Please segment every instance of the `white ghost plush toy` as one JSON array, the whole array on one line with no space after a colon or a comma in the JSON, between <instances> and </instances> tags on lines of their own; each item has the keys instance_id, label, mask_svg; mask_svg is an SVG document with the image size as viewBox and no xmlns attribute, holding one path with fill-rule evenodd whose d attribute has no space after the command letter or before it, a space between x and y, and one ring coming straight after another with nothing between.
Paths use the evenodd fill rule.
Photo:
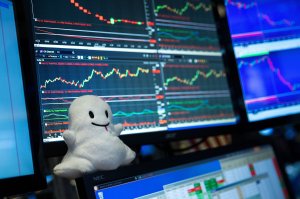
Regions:
<instances>
[{"instance_id":1,"label":"white ghost plush toy","mask_svg":"<svg viewBox=\"0 0 300 199\"><path fill-rule=\"evenodd\" d=\"M121 124L113 125L112 120L112 112L110 106L97 96L88 95L80 97L73 101L69 109L69 129L63 133L63 137L68 147L68 151L61 163L54 168L54 173L59 176L71 179L74 179L80 177L84 174L100 170L113 170L119 167L119 166L129 164L135 157L135 153L118 138L123 128Z\"/></svg>"}]
</instances>

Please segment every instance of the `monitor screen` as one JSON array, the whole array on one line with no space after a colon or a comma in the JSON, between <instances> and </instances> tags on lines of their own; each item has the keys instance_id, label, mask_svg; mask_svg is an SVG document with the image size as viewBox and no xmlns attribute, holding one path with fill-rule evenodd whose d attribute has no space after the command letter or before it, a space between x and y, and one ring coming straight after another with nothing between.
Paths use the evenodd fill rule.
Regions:
<instances>
[{"instance_id":1,"label":"monitor screen","mask_svg":"<svg viewBox=\"0 0 300 199\"><path fill-rule=\"evenodd\" d=\"M109 182L94 185L88 190L92 192L89 199L109 199L122 197L122 199L209 199L233 199L237 198L250 199L271 199L275 198L280 199L289 198L287 190L273 150L270 146L266 146L253 148L223 155L218 157L214 157L207 160L198 161L148 173L139 174ZM92 179L97 179L95 174ZM105 178L105 175L101 177Z\"/></svg>"},{"instance_id":2,"label":"monitor screen","mask_svg":"<svg viewBox=\"0 0 300 199\"><path fill-rule=\"evenodd\" d=\"M27 113L26 109L23 82L20 62L18 44L14 15L14 11L12 2L8 0L0 0L0 77L1 81L0 104L0 155L1 159L0 168L0 180L17 177L32 175L34 174L34 169L28 123Z\"/></svg>"},{"instance_id":3,"label":"monitor screen","mask_svg":"<svg viewBox=\"0 0 300 199\"><path fill-rule=\"evenodd\" d=\"M112 109L115 123L123 123L124 129L121 135L145 134L149 132L174 131L186 129L232 125L236 123L236 117L234 113L222 57L223 52L220 47L210 0L186 0L182 1L164 0L128 0L94 1L72 0L63 1L57 0L31 0L32 4L36 66L38 73L40 102L45 142L58 141L62 140L62 134L68 127L68 109L71 102L76 98L82 95L97 95L109 103Z\"/></svg>"},{"instance_id":4,"label":"monitor screen","mask_svg":"<svg viewBox=\"0 0 300 199\"><path fill-rule=\"evenodd\" d=\"M291 115L300 114L300 74L297 65L299 64L298 57L300 50L299 46L300 42L300 17L298 13L300 8L300 2L297 0L288 0L284 1L278 0L227 0L225 1L230 29L242 88L249 121L257 121Z\"/></svg>"}]
</instances>

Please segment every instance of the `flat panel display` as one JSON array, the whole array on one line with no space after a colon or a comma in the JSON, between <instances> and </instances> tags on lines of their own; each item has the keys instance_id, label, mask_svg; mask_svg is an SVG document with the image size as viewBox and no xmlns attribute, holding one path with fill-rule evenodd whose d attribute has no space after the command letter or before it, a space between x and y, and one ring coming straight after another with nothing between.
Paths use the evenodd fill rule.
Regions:
<instances>
[{"instance_id":1,"label":"flat panel display","mask_svg":"<svg viewBox=\"0 0 300 199\"><path fill-rule=\"evenodd\" d=\"M169 167L165 169L126 177L116 180L104 183L96 183L98 179L101 182L101 175L104 180L106 175L96 174L86 178L86 183L94 187L87 187L86 191L89 199L106 199L117 198L120 196L125 199L202 199L206 198L211 199L272 199L274 198L279 199L290 198L275 156L272 148L268 145L261 147L257 147L245 150L236 151L206 160L192 162L187 164L178 165L175 167ZM137 169L137 172L143 172ZM81 190L78 194L82 194Z\"/></svg>"},{"instance_id":2,"label":"flat panel display","mask_svg":"<svg viewBox=\"0 0 300 199\"><path fill-rule=\"evenodd\" d=\"M5 179L23 176L34 175L34 169L29 130L27 114L25 102L24 89L19 53L13 5L11 1L7 0L0 0L0 77L1 81L0 104L0 155L1 159L0 170L0 180Z\"/></svg>"},{"instance_id":3,"label":"flat panel display","mask_svg":"<svg viewBox=\"0 0 300 199\"><path fill-rule=\"evenodd\" d=\"M227 0L225 1L233 45L240 77L241 84L249 121L252 122L285 116L295 115L300 113L300 91L300 80L298 55L300 52L300 28L300 17L298 13L300 6L300 2L296 0L289 0L285 1L275 0Z\"/></svg>"},{"instance_id":4,"label":"flat panel display","mask_svg":"<svg viewBox=\"0 0 300 199\"><path fill-rule=\"evenodd\" d=\"M122 123L124 127L123 135L139 135L151 132L163 132L190 129L232 125L236 123L236 116L234 112L222 56L223 52L220 47L211 2L207 0L186 0L182 1L160 0L85 1L79 0L60 1L32 0L32 13L33 19L35 55L40 97L44 142L61 141L64 130L68 128L68 107L73 100L82 95L96 95L107 101L110 105L114 114L114 123Z\"/></svg>"}]
</instances>

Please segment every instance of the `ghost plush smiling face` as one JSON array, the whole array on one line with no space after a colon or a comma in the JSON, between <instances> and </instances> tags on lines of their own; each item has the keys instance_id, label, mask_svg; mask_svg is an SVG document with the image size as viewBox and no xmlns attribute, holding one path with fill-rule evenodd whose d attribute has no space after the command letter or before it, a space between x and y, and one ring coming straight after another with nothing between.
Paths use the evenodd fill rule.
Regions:
<instances>
[{"instance_id":1,"label":"ghost plush smiling face","mask_svg":"<svg viewBox=\"0 0 300 199\"><path fill-rule=\"evenodd\" d=\"M110 170L118 168L119 166L129 164L135 157L135 153L118 138L123 129L122 124L118 124L114 125L112 121L112 112L108 104L97 96L86 95L78 98L73 101L69 109L69 128L63 133L63 137L68 147L68 151L62 162L54 168L54 173L60 176L73 179L81 176L84 174L99 170Z\"/></svg>"},{"instance_id":2,"label":"ghost plush smiling face","mask_svg":"<svg viewBox=\"0 0 300 199\"><path fill-rule=\"evenodd\" d=\"M98 97L96 96L85 96L79 98L75 100L74 101L70 107L69 111L70 127L68 127L72 130L78 130L84 128L92 128L90 127L102 128L107 131L111 123L112 119L112 112L108 104Z\"/></svg>"},{"instance_id":3,"label":"ghost plush smiling face","mask_svg":"<svg viewBox=\"0 0 300 199\"><path fill-rule=\"evenodd\" d=\"M108 122L104 124L100 124L93 122L90 123L95 126L103 127L107 130L105 131L108 131L107 127L109 126L110 122ZM91 119L94 119L95 117L94 113L92 112L94 111L89 111L89 115ZM108 120L108 112L109 111L105 110L105 114Z\"/></svg>"}]
</instances>

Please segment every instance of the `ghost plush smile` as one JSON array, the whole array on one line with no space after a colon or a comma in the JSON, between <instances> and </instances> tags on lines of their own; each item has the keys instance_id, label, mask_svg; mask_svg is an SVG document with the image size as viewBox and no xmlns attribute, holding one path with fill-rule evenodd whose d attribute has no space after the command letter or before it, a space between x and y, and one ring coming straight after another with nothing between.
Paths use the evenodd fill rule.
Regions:
<instances>
[{"instance_id":1,"label":"ghost plush smile","mask_svg":"<svg viewBox=\"0 0 300 199\"><path fill-rule=\"evenodd\" d=\"M110 123L108 122L107 124L103 125L92 122L91 124L97 126L101 127L105 127L106 131L108 130L107 127L108 127Z\"/></svg>"}]
</instances>

